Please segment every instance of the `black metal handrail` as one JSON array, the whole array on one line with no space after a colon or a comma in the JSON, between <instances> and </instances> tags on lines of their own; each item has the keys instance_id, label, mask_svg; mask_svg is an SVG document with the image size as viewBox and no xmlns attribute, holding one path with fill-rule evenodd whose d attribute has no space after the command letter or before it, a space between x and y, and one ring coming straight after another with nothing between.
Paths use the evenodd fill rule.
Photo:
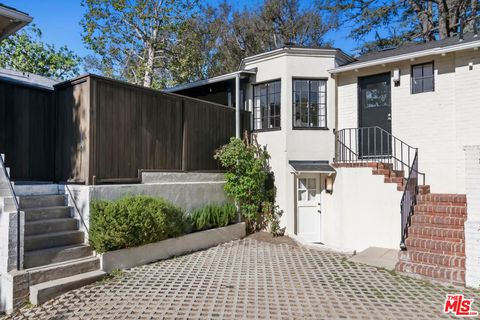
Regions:
<instances>
[{"instance_id":1,"label":"black metal handrail","mask_svg":"<svg viewBox=\"0 0 480 320\"><path fill-rule=\"evenodd\" d=\"M13 198L17 213L17 270L22 270L23 268L21 261L21 235L20 231L21 225L21 219L20 206L13 186L3 158L0 153L0 164L2 168L3 173L8 183L9 188Z\"/></svg>"},{"instance_id":2,"label":"black metal handrail","mask_svg":"<svg viewBox=\"0 0 480 320\"><path fill-rule=\"evenodd\" d=\"M71 199L75 209L80 218L81 221L88 235L89 233L89 229L79 209L71 191L67 184L65 184L65 188L66 188L69 194L70 199Z\"/></svg>"},{"instance_id":3,"label":"black metal handrail","mask_svg":"<svg viewBox=\"0 0 480 320\"><path fill-rule=\"evenodd\" d=\"M408 235L408 229L416 201L418 190L419 176L422 176L423 184L425 184L425 174L418 171L418 148L415 148L394 136L389 132L379 127L366 127L362 128L348 128L340 130L335 133L335 157L334 161L337 163L365 163L369 162L384 163L390 164L392 169L409 173L404 180L404 190L400 204L401 210L401 240L400 247L405 250L405 240Z\"/></svg>"},{"instance_id":4,"label":"black metal handrail","mask_svg":"<svg viewBox=\"0 0 480 320\"><path fill-rule=\"evenodd\" d=\"M414 207L417 201L418 187L418 150L415 154L413 162L411 167L409 173L405 186L400 205L401 209L401 239L400 246L402 250L406 249L405 241L408 235L408 228L411 222L411 217L414 211Z\"/></svg>"}]
</instances>

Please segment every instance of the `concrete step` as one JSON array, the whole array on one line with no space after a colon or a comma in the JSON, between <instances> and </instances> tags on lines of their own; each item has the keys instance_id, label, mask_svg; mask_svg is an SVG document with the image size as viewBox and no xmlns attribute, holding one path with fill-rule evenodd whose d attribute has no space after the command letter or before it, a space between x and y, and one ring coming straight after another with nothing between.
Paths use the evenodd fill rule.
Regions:
<instances>
[{"instance_id":1,"label":"concrete step","mask_svg":"<svg viewBox=\"0 0 480 320\"><path fill-rule=\"evenodd\" d=\"M73 276L50 281L31 286L30 289L30 300L31 304L36 305L47 301L68 291L76 289L99 280L103 278L106 274L105 272L99 270L80 274Z\"/></svg>"},{"instance_id":2,"label":"concrete step","mask_svg":"<svg viewBox=\"0 0 480 320\"><path fill-rule=\"evenodd\" d=\"M18 196L29 196L50 195L58 195L59 193L58 185L56 184L48 184L44 183L46 184L15 184L14 187L15 191Z\"/></svg>"},{"instance_id":3,"label":"concrete step","mask_svg":"<svg viewBox=\"0 0 480 320\"><path fill-rule=\"evenodd\" d=\"M433 214L414 214L412 217L412 225L434 225L440 228L444 227L453 228L464 228L465 218L463 217L452 216Z\"/></svg>"},{"instance_id":4,"label":"concrete step","mask_svg":"<svg viewBox=\"0 0 480 320\"><path fill-rule=\"evenodd\" d=\"M51 248L26 252L24 254L24 268L32 268L66 261L76 259L87 257L92 255L93 251L89 245L83 244L76 244L78 245L73 245Z\"/></svg>"},{"instance_id":5,"label":"concrete step","mask_svg":"<svg viewBox=\"0 0 480 320\"><path fill-rule=\"evenodd\" d=\"M22 210L25 214L25 222L32 221L43 220L48 219L52 219L69 218L73 217L72 211L72 207L59 206L54 207L32 208Z\"/></svg>"},{"instance_id":6,"label":"concrete step","mask_svg":"<svg viewBox=\"0 0 480 320\"><path fill-rule=\"evenodd\" d=\"M77 219L71 218L60 218L56 219L47 219L28 221L25 224L25 236L58 232L65 231L71 231L78 230L79 224Z\"/></svg>"},{"instance_id":7,"label":"concrete step","mask_svg":"<svg viewBox=\"0 0 480 320\"><path fill-rule=\"evenodd\" d=\"M398 256L399 261L417 263L428 265L437 266L449 267L454 268L465 268L465 262L466 258L463 256L455 256L436 253L420 252L408 250L409 251L401 251Z\"/></svg>"},{"instance_id":8,"label":"concrete step","mask_svg":"<svg viewBox=\"0 0 480 320\"><path fill-rule=\"evenodd\" d=\"M465 286L465 271L460 268L454 268L435 266L418 263L411 262L399 261L396 266L396 271L415 276L419 276L427 279L460 286Z\"/></svg>"},{"instance_id":9,"label":"concrete step","mask_svg":"<svg viewBox=\"0 0 480 320\"><path fill-rule=\"evenodd\" d=\"M37 196L20 196L19 198L20 208L26 209L29 208L40 208L58 206L66 206L66 199L65 195L39 195Z\"/></svg>"},{"instance_id":10,"label":"concrete step","mask_svg":"<svg viewBox=\"0 0 480 320\"><path fill-rule=\"evenodd\" d=\"M34 285L45 282L55 280L72 276L83 273L95 271L100 269L100 258L92 256L90 257L84 258L57 263L29 269L24 270L29 273L29 281L30 285Z\"/></svg>"},{"instance_id":11,"label":"concrete step","mask_svg":"<svg viewBox=\"0 0 480 320\"><path fill-rule=\"evenodd\" d=\"M75 244L80 244L84 242L85 237L84 232L79 230L73 231L67 231L36 235L25 236L24 241L24 251L30 251L63 246Z\"/></svg>"},{"instance_id":12,"label":"concrete step","mask_svg":"<svg viewBox=\"0 0 480 320\"><path fill-rule=\"evenodd\" d=\"M10 196L6 196L8 197L3 197L3 204L4 202L3 208L4 212L13 212L17 210L14 199L14 197Z\"/></svg>"}]
</instances>

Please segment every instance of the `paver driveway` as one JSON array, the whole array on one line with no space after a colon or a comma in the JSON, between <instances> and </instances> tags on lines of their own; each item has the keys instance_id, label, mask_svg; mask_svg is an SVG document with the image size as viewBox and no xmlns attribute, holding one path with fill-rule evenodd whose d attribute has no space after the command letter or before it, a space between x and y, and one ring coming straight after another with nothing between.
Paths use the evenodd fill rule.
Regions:
<instances>
[{"instance_id":1,"label":"paver driveway","mask_svg":"<svg viewBox=\"0 0 480 320\"><path fill-rule=\"evenodd\" d=\"M72 291L38 307L25 307L11 317L15 319L209 319L271 319L336 319L340 318L407 319L435 319L441 317L446 292L457 292L451 288L437 286L364 265L349 262L344 255L300 247L283 243L273 243L247 238L228 243L200 252L132 269L115 278ZM462 290L467 297L480 299L478 292ZM479 300L473 306L480 310Z\"/></svg>"}]
</instances>

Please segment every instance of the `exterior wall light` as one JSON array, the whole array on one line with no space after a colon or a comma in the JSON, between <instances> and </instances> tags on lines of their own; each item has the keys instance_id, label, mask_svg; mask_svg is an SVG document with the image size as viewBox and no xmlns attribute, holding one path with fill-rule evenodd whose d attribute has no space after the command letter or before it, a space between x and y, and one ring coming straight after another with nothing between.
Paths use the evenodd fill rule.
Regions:
<instances>
[{"instance_id":1,"label":"exterior wall light","mask_svg":"<svg viewBox=\"0 0 480 320\"><path fill-rule=\"evenodd\" d=\"M327 175L325 179L325 185L326 193L331 194L333 193L333 176L331 175Z\"/></svg>"},{"instance_id":2,"label":"exterior wall light","mask_svg":"<svg viewBox=\"0 0 480 320\"><path fill-rule=\"evenodd\" d=\"M399 86L400 84L400 70L398 68L393 70L392 80L393 80L395 86Z\"/></svg>"}]
</instances>

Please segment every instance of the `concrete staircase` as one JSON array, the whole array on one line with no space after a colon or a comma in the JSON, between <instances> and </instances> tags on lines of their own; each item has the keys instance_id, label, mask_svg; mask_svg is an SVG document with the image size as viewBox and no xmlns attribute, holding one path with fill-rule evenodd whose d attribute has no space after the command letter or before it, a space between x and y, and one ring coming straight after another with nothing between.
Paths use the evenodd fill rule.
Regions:
<instances>
[{"instance_id":1,"label":"concrete staircase","mask_svg":"<svg viewBox=\"0 0 480 320\"><path fill-rule=\"evenodd\" d=\"M465 246L464 225L467 215L467 204L465 195L451 194L430 194L426 186L420 189L412 218L406 243L407 250L399 252L399 261L396 266L396 271L416 275L437 281L460 286L465 286Z\"/></svg>"},{"instance_id":2,"label":"concrete staircase","mask_svg":"<svg viewBox=\"0 0 480 320\"><path fill-rule=\"evenodd\" d=\"M62 194L42 194L40 195L19 195L19 204L25 218L24 237L24 270L29 273L30 301L33 305L42 303L63 293L101 279L105 274L100 268L100 259L94 256L91 248L85 243L85 233L79 229L79 221L73 217L73 208L66 205L66 197Z\"/></svg>"}]
</instances>

